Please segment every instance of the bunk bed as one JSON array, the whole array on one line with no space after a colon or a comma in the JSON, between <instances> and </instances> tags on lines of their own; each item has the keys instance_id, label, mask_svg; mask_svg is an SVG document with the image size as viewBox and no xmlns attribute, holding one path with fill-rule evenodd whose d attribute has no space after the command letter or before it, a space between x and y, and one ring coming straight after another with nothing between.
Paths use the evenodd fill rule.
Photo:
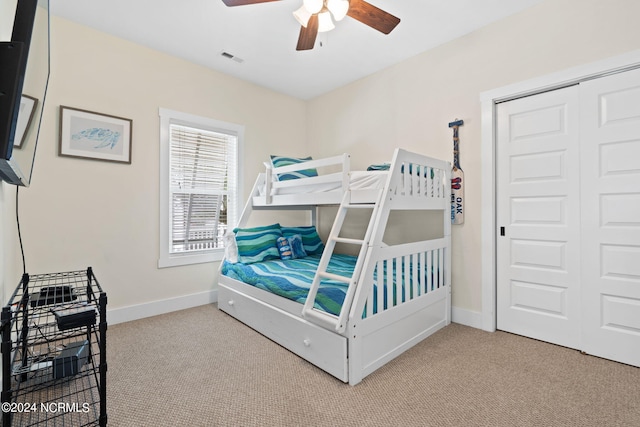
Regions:
<instances>
[{"instance_id":1,"label":"bunk bed","mask_svg":"<svg viewBox=\"0 0 640 427\"><path fill-rule=\"evenodd\" d=\"M267 163L265 172L259 174L235 230L238 243L242 248L244 238L251 235L290 236L301 233L308 252L306 257L282 260L273 251L261 262L233 262L227 258L220 264L218 305L220 309L339 379L352 385L358 384L363 378L451 322L450 163L400 149L396 149L386 171L357 172L350 170L349 154L277 167ZM385 229L393 210L412 211L436 211L443 231L439 238L396 244L385 244ZM302 227L284 227L278 224L248 228L249 219L256 210L309 210L309 225ZM348 212L365 209L371 212L364 230L359 238L344 237L343 226ZM319 209L330 204L338 207L334 222L326 240L317 245L316 223ZM352 247L352 255L336 254L337 248ZM296 179L278 180L285 174L297 174ZM315 174L323 168L336 171L325 174ZM425 223L415 223L413 227L425 227Z\"/></svg>"}]
</instances>

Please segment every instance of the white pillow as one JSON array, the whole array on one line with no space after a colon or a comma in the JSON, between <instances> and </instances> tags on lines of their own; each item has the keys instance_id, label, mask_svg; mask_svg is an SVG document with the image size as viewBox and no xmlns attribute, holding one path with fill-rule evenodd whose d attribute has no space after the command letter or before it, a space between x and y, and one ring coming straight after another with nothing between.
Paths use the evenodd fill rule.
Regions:
<instances>
[{"instance_id":1,"label":"white pillow","mask_svg":"<svg viewBox=\"0 0 640 427\"><path fill-rule=\"evenodd\" d=\"M238 262L238 251L237 244L235 238L235 234L229 230L223 237L224 249L224 253L225 259L229 262L234 264Z\"/></svg>"}]
</instances>

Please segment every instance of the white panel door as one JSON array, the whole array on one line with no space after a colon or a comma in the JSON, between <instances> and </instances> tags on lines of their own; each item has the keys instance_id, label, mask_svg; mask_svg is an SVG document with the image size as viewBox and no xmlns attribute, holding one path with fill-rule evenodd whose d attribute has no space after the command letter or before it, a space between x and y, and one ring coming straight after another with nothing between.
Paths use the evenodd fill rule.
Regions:
<instances>
[{"instance_id":1,"label":"white panel door","mask_svg":"<svg viewBox=\"0 0 640 427\"><path fill-rule=\"evenodd\" d=\"M640 69L593 80L581 85L581 191L583 319L583 350L588 353L640 367Z\"/></svg>"},{"instance_id":2,"label":"white panel door","mask_svg":"<svg viewBox=\"0 0 640 427\"><path fill-rule=\"evenodd\" d=\"M580 225L578 221L580 205L579 114L579 87L573 86L543 94L502 103L497 106L497 239L497 325L499 329L574 348L580 348Z\"/></svg>"}]
</instances>

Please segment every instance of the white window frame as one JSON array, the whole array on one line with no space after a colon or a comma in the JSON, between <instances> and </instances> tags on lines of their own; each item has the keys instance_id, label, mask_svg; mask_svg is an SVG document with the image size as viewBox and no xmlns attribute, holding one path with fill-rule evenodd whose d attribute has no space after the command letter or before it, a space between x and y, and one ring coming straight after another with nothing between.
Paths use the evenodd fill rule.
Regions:
<instances>
[{"instance_id":1,"label":"white window frame","mask_svg":"<svg viewBox=\"0 0 640 427\"><path fill-rule=\"evenodd\" d=\"M224 248L219 248L193 253L170 253L170 246L171 201L170 190L170 125L175 124L193 127L210 131L235 135L237 139L236 180L237 184L235 202L235 211L238 217L241 209L240 200L242 196L242 176L241 172L243 169L241 164L244 135L244 126L163 108L159 108L160 124L160 234L160 247L158 267L162 268L219 261L224 257Z\"/></svg>"}]
</instances>

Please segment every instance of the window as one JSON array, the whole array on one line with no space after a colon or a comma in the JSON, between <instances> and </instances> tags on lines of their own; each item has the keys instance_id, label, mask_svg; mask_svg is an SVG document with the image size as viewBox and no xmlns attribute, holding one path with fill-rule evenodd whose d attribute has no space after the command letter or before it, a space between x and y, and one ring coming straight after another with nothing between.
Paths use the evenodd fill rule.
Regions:
<instances>
[{"instance_id":1,"label":"window","mask_svg":"<svg viewBox=\"0 0 640 427\"><path fill-rule=\"evenodd\" d=\"M239 166L238 162L243 133L242 126L160 108L160 142L161 146L160 167L160 252L159 267L165 267L221 260L224 252L223 237L229 228L234 226L238 217L239 187Z\"/></svg>"}]
</instances>

